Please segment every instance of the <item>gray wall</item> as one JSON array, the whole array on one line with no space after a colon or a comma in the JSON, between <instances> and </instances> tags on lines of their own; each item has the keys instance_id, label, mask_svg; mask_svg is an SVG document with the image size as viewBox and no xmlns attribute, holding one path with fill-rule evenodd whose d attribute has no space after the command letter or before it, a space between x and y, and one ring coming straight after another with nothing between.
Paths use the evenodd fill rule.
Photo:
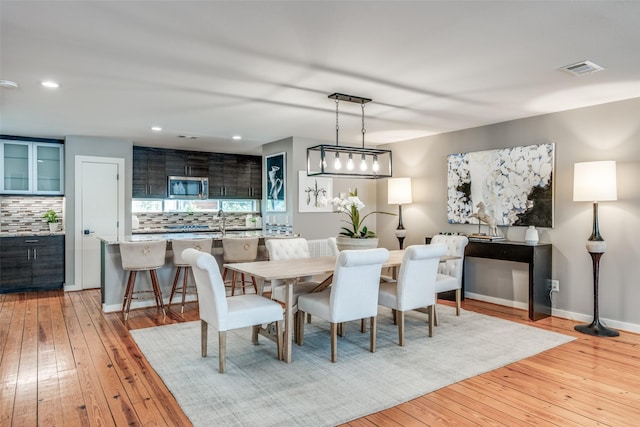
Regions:
<instances>
[{"instance_id":1,"label":"gray wall","mask_svg":"<svg viewBox=\"0 0 640 427\"><path fill-rule=\"evenodd\" d=\"M133 141L110 138L79 136L68 136L65 140L65 241L66 286L75 286L75 185L75 157L79 155L85 156L123 158L125 162L125 234L130 234L131 200L132 158Z\"/></svg>"},{"instance_id":2,"label":"gray wall","mask_svg":"<svg viewBox=\"0 0 640 427\"><path fill-rule=\"evenodd\" d=\"M593 312L593 285L591 259L584 246L592 227L592 204L583 202L573 202L573 164L577 162L603 160L617 160L618 200L614 202L601 202L599 208L600 231L607 243L607 250L600 263L600 317L609 320L609 326L640 331L640 311L636 308L640 297L640 241L637 234L640 229L640 193L637 188L640 175L640 98L513 121L438 135L389 145L393 151L394 177L412 176L413 203L403 207L403 222L409 233L404 245L422 243L425 237L441 232L473 232L478 226L448 224L446 214L447 188L447 154L552 142L556 144L555 175L555 228L540 228L540 241L553 243L553 276L560 281L560 290L552 299L555 315L582 320L590 319ZM467 291L501 299L526 300L526 268L519 264L487 260L474 260L467 272L470 283ZM398 221L379 215L378 226L382 246L393 248L397 244L393 233ZM387 205L386 179L378 182L378 208L383 209L398 209ZM504 231L511 240L524 240L525 227L504 227Z\"/></svg>"}]
</instances>

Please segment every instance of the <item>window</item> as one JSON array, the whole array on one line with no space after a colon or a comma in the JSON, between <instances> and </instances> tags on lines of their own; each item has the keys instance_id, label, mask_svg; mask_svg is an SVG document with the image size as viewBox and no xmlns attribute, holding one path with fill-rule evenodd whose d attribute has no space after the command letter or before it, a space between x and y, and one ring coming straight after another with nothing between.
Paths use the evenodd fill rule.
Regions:
<instances>
[{"instance_id":1,"label":"window","mask_svg":"<svg viewBox=\"0 0 640 427\"><path fill-rule=\"evenodd\" d=\"M246 199L230 200L207 199L205 200L187 200L167 199L163 200L157 199L132 199L132 213L138 213L187 212L187 213L198 212L217 212L220 208L227 212L250 213L259 212L259 201Z\"/></svg>"}]
</instances>

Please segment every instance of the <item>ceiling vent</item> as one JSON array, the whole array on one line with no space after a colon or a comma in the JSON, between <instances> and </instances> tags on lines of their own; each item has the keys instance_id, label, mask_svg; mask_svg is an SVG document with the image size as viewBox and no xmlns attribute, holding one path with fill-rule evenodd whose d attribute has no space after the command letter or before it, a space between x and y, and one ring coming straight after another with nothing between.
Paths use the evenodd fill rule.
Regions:
<instances>
[{"instance_id":1,"label":"ceiling vent","mask_svg":"<svg viewBox=\"0 0 640 427\"><path fill-rule=\"evenodd\" d=\"M590 61L586 60L580 62L561 67L560 70L561 70L576 76L581 76L587 74L591 74L595 72L600 71L605 68Z\"/></svg>"}]
</instances>

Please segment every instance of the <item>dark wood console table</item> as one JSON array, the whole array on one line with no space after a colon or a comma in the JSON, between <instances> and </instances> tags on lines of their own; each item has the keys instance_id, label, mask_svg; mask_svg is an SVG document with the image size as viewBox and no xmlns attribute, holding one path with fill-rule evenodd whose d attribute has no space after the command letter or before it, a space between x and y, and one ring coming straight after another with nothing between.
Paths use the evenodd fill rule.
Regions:
<instances>
[{"instance_id":1,"label":"dark wood console table","mask_svg":"<svg viewBox=\"0 0 640 427\"><path fill-rule=\"evenodd\" d=\"M529 245L523 242L503 241L470 241L465 250L465 257L473 257L493 259L527 263L529 267L529 298L528 305L529 319L534 321L551 316L550 282L552 275L552 244L544 244ZM465 279L463 276L463 290Z\"/></svg>"}]
</instances>

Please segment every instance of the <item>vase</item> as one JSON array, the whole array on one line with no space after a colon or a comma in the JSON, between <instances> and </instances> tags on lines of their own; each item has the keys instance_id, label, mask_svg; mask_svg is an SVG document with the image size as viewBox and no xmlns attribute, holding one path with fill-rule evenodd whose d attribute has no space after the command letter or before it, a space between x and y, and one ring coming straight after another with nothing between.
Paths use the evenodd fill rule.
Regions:
<instances>
[{"instance_id":1,"label":"vase","mask_svg":"<svg viewBox=\"0 0 640 427\"><path fill-rule=\"evenodd\" d=\"M339 251L345 250L349 250L372 249L378 247L378 238L354 238L343 236L339 236L335 238Z\"/></svg>"},{"instance_id":2,"label":"vase","mask_svg":"<svg viewBox=\"0 0 640 427\"><path fill-rule=\"evenodd\" d=\"M538 231L536 230L534 226L528 226L530 227L526 230L525 237L525 243L529 244L530 245L534 245L538 243L539 239Z\"/></svg>"},{"instance_id":3,"label":"vase","mask_svg":"<svg viewBox=\"0 0 640 427\"><path fill-rule=\"evenodd\" d=\"M59 227L59 224L57 223L48 223L50 232L57 232Z\"/></svg>"}]
</instances>

